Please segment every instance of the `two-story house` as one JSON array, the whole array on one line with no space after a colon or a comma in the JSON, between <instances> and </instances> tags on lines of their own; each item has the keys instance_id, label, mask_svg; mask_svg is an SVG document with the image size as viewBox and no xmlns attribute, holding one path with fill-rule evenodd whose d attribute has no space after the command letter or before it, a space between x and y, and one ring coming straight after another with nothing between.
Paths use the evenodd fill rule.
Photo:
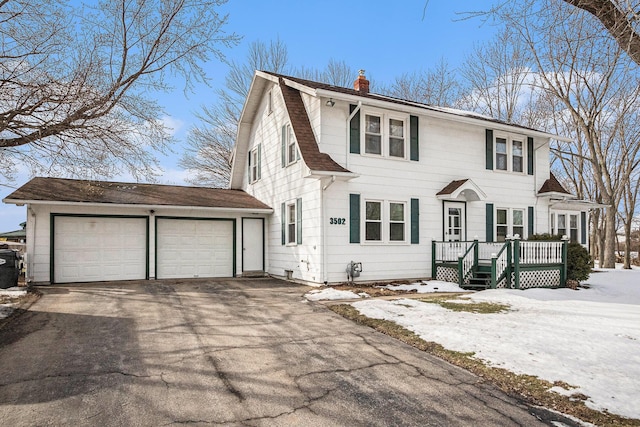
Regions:
<instances>
[{"instance_id":1,"label":"two-story house","mask_svg":"<svg viewBox=\"0 0 640 427\"><path fill-rule=\"evenodd\" d=\"M510 236L518 235L523 239L534 233L563 234L583 244L587 243L587 204L571 203L575 198L564 189L550 172L549 140L562 138L548 133L506 123L473 113L421 104L370 93L369 84L362 72L351 89L260 71L255 75L241 118L234 154L231 188L243 190L274 209L274 214L267 219L267 273L315 283L332 283L346 280L346 267L353 261L361 263L362 271L358 280L381 280L435 276L432 265L433 241L468 241L503 242Z\"/></svg>"},{"instance_id":2,"label":"two-story house","mask_svg":"<svg viewBox=\"0 0 640 427\"><path fill-rule=\"evenodd\" d=\"M561 246L521 246L501 243L516 235L523 239L535 233L560 234L587 245L587 214L590 204L575 201L549 171L549 140L562 138L548 133L509 124L469 112L431 106L370 93L368 80L360 74L352 90L257 70L242 112L234 153L230 189L219 189L48 178L34 178L3 201L27 206L27 279L40 284L88 281L237 276L264 273L314 284L344 282L353 261L362 269L356 280L369 281L433 277L467 284L483 262L496 264L492 285L519 283L508 265L518 252L524 254L521 270L531 270L521 287L562 284Z\"/></svg>"}]
</instances>

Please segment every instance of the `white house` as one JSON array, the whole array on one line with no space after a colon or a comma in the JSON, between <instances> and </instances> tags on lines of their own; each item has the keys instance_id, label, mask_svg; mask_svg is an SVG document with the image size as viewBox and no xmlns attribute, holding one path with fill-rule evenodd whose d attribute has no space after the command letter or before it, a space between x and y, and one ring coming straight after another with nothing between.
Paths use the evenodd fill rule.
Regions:
<instances>
[{"instance_id":1,"label":"white house","mask_svg":"<svg viewBox=\"0 0 640 427\"><path fill-rule=\"evenodd\" d=\"M271 73L256 71L242 114L234 150L231 182L229 190L36 178L6 198L4 202L29 205L27 230L30 278L35 282L53 282L190 277L220 277L264 273L314 284L344 282L351 262L361 263L362 271L356 280L369 281L442 276L458 281L460 277L447 275L457 267L436 262L449 262L458 256L488 258L487 252L499 251L507 236L548 233L565 235L587 245L587 214L590 205L576 200L562 187L549 171L549 140L562 138L548 133L509 124L469 112L431 106L373 94L364 75L358 76L353 90ZM489 246L471 250L474 238ZM465 260L465 278L471 265ZM463 242L447 245L433 242Z\"/></svg>"},{"instance_id":2,"label":"white house","mask_svg":"<svg viewBox=\"0 0 640 427\"><path fill-rule=\"evenodd\" d=\"M508 124L473 113L421 104L369 93L369 83L361 72L352 90L271 73L257 71L242 114L234 155L231 188L243 190L274 209L274 214L267 219L268 273L314 283L332 283L346 280L346 266L352 261L363 263L359 280L381 280L432 276L432 241L469 241L475 238L489 242L499 242L516 233L523 238L535 233L565 234L582 243L587 244L587 205L579 203L555 179L549 170L549 140L560 137L536 130Z\"/></svg>"}]
</instances>

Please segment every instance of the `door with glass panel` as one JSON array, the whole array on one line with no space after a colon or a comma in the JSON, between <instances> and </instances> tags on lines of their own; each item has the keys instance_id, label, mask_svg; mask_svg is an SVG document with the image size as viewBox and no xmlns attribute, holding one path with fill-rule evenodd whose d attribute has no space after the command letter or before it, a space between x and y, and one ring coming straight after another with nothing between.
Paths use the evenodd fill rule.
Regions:
<instances>
[{"instance_id":1,"label":"door with glass panel","mask_svg":"<svg viewBox=\"0 0 640 427\"><path fill-rule=\"evenodd\" d=\"M466 238L466 223L465 204L458 202L444 202L444 241L464 241Z\"/></svg>"}]
</instances>

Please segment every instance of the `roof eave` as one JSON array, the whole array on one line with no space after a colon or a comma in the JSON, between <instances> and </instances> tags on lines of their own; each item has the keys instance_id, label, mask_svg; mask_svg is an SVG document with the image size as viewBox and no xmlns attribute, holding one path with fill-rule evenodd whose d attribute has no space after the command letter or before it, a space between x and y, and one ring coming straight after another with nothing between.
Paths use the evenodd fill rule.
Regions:
<instances>
[{"instance_id":1,"label":"roof eave","mask_svg":"<svg viewBox=\"0 0 640 427\"><path fill-rule=\"evenodd\" d=\"M6 198L2 201L7 204L26 205L54 205L92 207L138 208L145 209L169 209L174 210L181 209L200 210L226 212L240 212L244 213L249 212L257 214L273 214L273 208L259 208L215 207L180 205L148 204L135 204L87 202L60 201L42 200L32 200L10 199Z\"/></svg>"}]
</instances>

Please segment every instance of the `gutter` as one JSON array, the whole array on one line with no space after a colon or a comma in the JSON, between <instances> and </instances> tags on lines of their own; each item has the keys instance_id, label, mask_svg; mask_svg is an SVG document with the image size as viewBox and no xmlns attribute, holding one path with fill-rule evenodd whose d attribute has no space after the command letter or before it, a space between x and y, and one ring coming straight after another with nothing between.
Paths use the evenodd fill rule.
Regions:
<instances>
[{"instance_id":1,"label":"gutter","mask_svg":"<svg viewBox=\"0 0 640 427\"><path fill-rule=\"evenodd\" d=\"M326 204L325 193L328 188L337 180L335 174L326 185L322 186L321 197L321 209L322 231L321 235L322 253L322 266L323 282L326 286L328 282L328 253L326 244L327 238Z\"/></svg>"}]
</instances>

